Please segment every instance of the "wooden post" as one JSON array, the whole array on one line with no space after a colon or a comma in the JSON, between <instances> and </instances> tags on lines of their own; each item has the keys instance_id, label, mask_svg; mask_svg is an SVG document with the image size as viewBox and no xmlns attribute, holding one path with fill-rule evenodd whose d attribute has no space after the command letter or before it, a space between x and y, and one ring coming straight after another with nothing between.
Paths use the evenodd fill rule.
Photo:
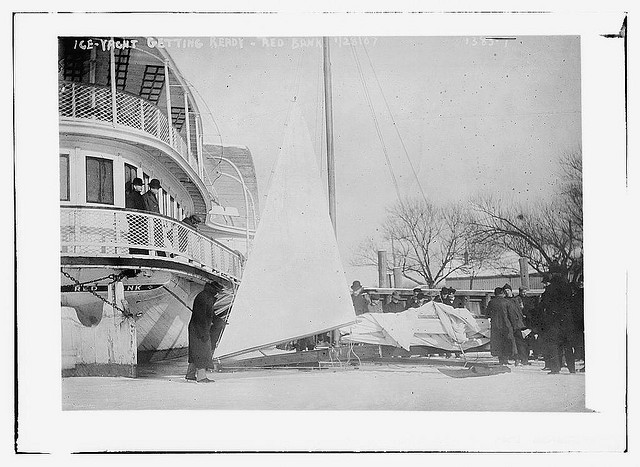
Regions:
<instances>
[{"instance_id":1,"label":"wooden post","mask_svg":"<svg viewBox=\"0 0 640 467\"><path fill-rule=\"evenodd\" d=\"M528 263L526 258L521 257L520 259L519 257L520 273L521 287L527 290L531 289L530 288L530 284L528 268Z\"/></svg>"},{"instance_id":2,"label":"wooden post","mask_svg":"<svg viewBox=\"0 0 640 467\"><path fill-rule=\"evenodd\" d=\"M393 270L393 275L394 281L393 279L393 284L395 288L399 288L402 287L403 278L402 277L402 269L399 267L394 267Z\"/></svg>"},{"instance_id":3,"label":"wooden post","mask_svg":"<svg viewBox=\"0 0 640 467\"><path fill-rule=\"evenodd\" d=\"M196 136L196 159L198 163L199 174L201 178L204 178L204 160L202 152L202 145L200 127L200 117L198 114L194 114L195 116L194 122L195 126Z\"/></svg>"},{"instance_id":4,"label":"wooden post","mask_svg":"<svg viewBox=\"0 0 640 467\"><path fill-rule=\"evenodd\" d=\"M144 103L142 99L140 99L140 120L141 130L144 131L145 131L145 126L144 107Z\"/></svg>"},{"instance_id":5,"label":"wooden post","mask_svg":"<svg viewBox=\"0 0 640 467\"><path fill-rule=\"evenodd\" d=\"M174 146L174 140L172 120L172 110L171 103L170 86L169 73L168 60L165 60L164 65L165 84L166 90L165 94L166 98L167 116L168 122L169 142L172 147Z\"/></svg>"},{"instance_id":6,"label":"wooden post","mask_svg":"<svg viewBox=\"0 0 640 467\"><path fill-rule=\"evenodd\" d=\"M114 125L118 124L117 123L117 111L116 88L116 82L115 59L115 45L112 44L110 51L110 75L111 83L112 105L112 120ZM110 39L113 41L113 38Z\"/></svg>"},{"instance_id":7,"label":"wooden post","mask_svg":"<svg viewBox=\"0 0 640 467\"><path fill-rule=\"evenodd\" d=\"M187 155L189 163L191 165L192 156L191 145L190 122L189 111L188 100L188 96L186 90L184 93L185 119L186 126L187 144Z\"/></svg>"},{"instance_id":8,"label":"wooden post","mask_svg":"<svg viewBox=\"0 0 640 467\"><path fill-rule=\"evenodd\" d=\"M378 268L379 288L386 288L390 286L387 282L387 254L386 250L378 250Z\"/></svg>"}]
</instances>

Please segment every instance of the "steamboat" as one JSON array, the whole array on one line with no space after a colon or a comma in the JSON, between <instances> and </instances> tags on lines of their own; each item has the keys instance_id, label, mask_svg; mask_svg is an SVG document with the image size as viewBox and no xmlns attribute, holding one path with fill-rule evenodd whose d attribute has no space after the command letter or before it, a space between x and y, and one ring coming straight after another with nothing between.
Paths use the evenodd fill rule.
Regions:
<instances>
[{"instance_id":1,"label":"steamboat","mask_svg":"<svg viewBox=\"0 0 640 467\"><path fill-rule=\"evenodd\" d=\"M118 375L135 376L138 363L186 354L187 330L193 300L207 282L217 282L225 289L217 305L217 313L225 317L242 275L242 269L256 225L257 187L251 154L248 149L205 144L203 118L208 114L198 96L164 48L147 38L129 39L107 38L59 38L59 80L60 240L62 328L62 375ZM157 194L159 213L126 208L126 194L135 178L142 179L144 193L154 178L161 183ZM194 227L182 221L194 215L202 222ZM227 204L229 200L239 201L236 206Z\"/></svg>"}]
</instances>

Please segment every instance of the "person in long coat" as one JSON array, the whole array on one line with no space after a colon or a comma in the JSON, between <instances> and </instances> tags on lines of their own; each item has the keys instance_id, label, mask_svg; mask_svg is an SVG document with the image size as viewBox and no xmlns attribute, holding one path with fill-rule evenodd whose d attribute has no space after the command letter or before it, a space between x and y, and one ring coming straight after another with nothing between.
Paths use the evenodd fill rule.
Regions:
<instances>
[{"instance_id":1,"label":"person in long coat","mask_svg":"<svg viewBox=\"0 0 640 467\"><path fill-rule=\"evenodd\" d=\"M211 365L212 354L211 331L215 316L214 306L216 302L218 293L222 290L222 286L216 282L206 283L204 289L195 297L192 309L192 315L188 327L188 360L189 364L185 378L188 380L194 380L198 382L213 382L213 380L208 379L206 375L206 368Z\"/></svg>"},{"instance_id":2,"label":"person in long coat","mask_svg":"<svg viewBox=\"0 0 640 467\"><path fill-rule=\"evenodd\" d=\"M508 359L517 353L514 336L513 310L511 310L512 304L506 297L502 288L498 287L494 291L495 296L490 300L486 308L486 312L490 318L491 326L491 338L490 342L491 354L498 357L499 363L504 364L508 364Z\"/></svg>"},{"instance_id":3,"label":"person in long coat","mask_svg":"<svg viewBox=\"0 0 640 467\"><path fill-rule=\"evenodd\" d=\"M355 314L358 315L363 314L368 312L368 306L370 303L370 299L360 282L356 280L352 283L351 288L351 297L353 305L355 310Z\"/></svg>"},{"instance_id":4,"label":"person in long coat","mask_svg":"<svg viewBox=\"0 0 640 467\"><path fill-rule=\"evenodd\" d=\"M545 362L549 369L551 374L557 374L561 371L563 355L570 373L575 373L575 359L573 347L574 341L574 317L572 311L572 292L570 284L561 272L556 272L551 267L548 276L548 284L541 298L540 305L543 315L547 347Z\"/></svg>"},{"instance_id":5,"label":"person in long coat","mask_svg":"<svg viewBox=\"0 0 640 467\"><path fill-rule=\"evenodd\" d=\"M510 307L511 321L514 326L514 338L517 350L515 358L515 364L516 366L520 364L525 365L529 365L528 358L529 352L528 347L522 332L526 327L524 321L524 316L522 311L523 307L523 303L520 296L520 300L514 295L510 284L507 283L502 287L505 293L505 296L513 306Z\"/></svg>"}]
</instances>

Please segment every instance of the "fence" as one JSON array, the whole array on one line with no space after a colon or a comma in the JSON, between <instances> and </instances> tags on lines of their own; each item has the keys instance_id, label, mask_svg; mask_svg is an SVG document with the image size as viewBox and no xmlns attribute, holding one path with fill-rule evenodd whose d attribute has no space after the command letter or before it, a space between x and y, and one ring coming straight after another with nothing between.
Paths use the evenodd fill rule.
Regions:
<instances>
[{"instance_id":1,"label":"fence","mask_svg":"<svg viewBox=\"0 0 640 467\"><path fill-rule=\"evenodd\" d=\"M174 149L191 165L194 170L198 171L196 158L189 160L187 145L181 135L170 123L166 115L157 107L145 99L123 92L116 92L116 116L114 120L111 87L89 85L75 82L59 81L59 113L60 117L116 124L142 131L160 140L169 145Z\"/></svg>"},{"instance_id":2,"label":"fence","mask_svg":"<svg viewBox=\"0 0 640 467\"><path fill-rule=\"evenodd\" d=\"M125 209L74 206L61 208L61 254L69 256L127 256L133 254L147 254L151 256L165 255L164 259L180 262L188 262L205 269L222 273L235 279L239 279L241 275L240 256L232 250L220 243L206 237L176 220L164 216Z\"/></svg>"}]
</instances>

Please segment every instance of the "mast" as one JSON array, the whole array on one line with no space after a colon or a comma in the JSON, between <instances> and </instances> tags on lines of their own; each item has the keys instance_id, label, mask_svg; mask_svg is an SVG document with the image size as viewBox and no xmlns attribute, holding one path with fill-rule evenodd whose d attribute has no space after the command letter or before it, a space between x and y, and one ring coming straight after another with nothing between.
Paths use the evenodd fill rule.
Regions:
<instances>
[{"instance_id":1,"label":"mast","mask_svg":"<svg viewBox=\"0 0 640 467\"><path fill-rule=\"evenodd\" d=\"M329 214L335 235L337 240L336 208L335 191L335 161L334 156L333 133L332 94L329 38L325 36L322 41L323 45L323 68L324 86L325 102L326 138L327 160L328 194ZM339 341L339 330L333 330L330 334L331 345L336 345Z\"/></svg>"},{"instance_id":2,"label":"mast","mask_svg":"<svg viewBox=\"0 0 640 467\"><path fill-rule=\"evenodd\" d=\"M329 41L329 37L323 37L323 61L324 83L325 105L327 156L328 186L329 215L333 226L334 232L337 237L336 216L335 183L335 166L334 157L333 134L332 100L331 77L331 70Z\"/></svg>"}]
</instances>

